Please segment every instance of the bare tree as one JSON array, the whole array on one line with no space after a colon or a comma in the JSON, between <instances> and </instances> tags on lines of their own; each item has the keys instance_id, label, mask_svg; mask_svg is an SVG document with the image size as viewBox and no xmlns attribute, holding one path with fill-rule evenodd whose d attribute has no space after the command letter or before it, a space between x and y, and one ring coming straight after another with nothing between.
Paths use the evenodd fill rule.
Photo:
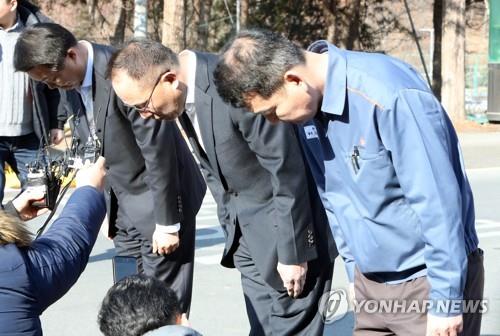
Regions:
<instances>
[{"instance_id":1,"label":"bare tree","mask_svg":"<svg viewBox=\"0 0 500 336\"><path fill-rule=\"evenodd\" d=\"M443 9L442 30L441 53L441 74L442 78L441 101L450 116L455 119L465 119L465 0L441 0Z\"/></svg>"},{"instance_id":2,"label":"bare tree","mask_svg":"<svg viewBox=\"0 0 500 336\"><path fill-rule=\"evenodd\" d=\"M240 5L240 22L241 28L246 28L248 24L249 12L249 0L241 0Z\"/></svg>"},{"instance_id":3,"label":"bare tree","mask_svg":"<svg viewBox=\"0 0 500 336\"><path fill-rule=\"evenodd\" d=\"M96 16L97 0L87 0L87 8L89 17L92 24L94 24L96 20Z\"/></svg>"},{"instance_id":4,"label":"bare tree","mask_svg":"<svg viewBox=\"0 0 500 336\"><path fill-rule=\"evenodd\" d=\"M212 4L212 0L193 0L193 9L192 32L192 36L190 45L197 49L202 50L206 50L208 43L208 31L210 15L210 11Z\"/></svg>"},{"instance_id":5,"label":"bare tree","mask_svg":"<svg viewBox=\"0 0 500 336\"><path fill-rule=\"evenodd\" d=\"M115 45L123 42L125 38L125 31L127 23L128 4L128 0L115 0L117 3L117 7L119 11L117 16L115 17L114 32L110 38L110 42Z\"/></svg>"},{"instance_id":6,"label":"bare tree","mask_svg":"<svg viewBox=\"0 0 500 336\"><path fill-rule=\"evenodd\" d=\"M179 52L186 47L186 5L185 0L168 0L164 2L164 8L162 42L174 51Z\"/></svg>"},{"instance_id":7,"label":"bare tree","mask_svg":"<svg viewBox=\"0 0 500 336\"><path fill-rule=\"evenodd\" d=\"M133 26L134 32L134 36L142 38L147 37L147 32L148 4L148 0L134 0L134 22Z\"/></svg>"},{"instance_id":8,"label":"bare tree","mask_svg":"<svg viewBox=\"0 0 500 336\"><path fill-rule=\"evenodd\" d=\"M441 55L442 33L443 11L443 0L434 0L433 9L433 20L434 36L433 61L432 82L432 88L435 95L441 101L442 76L441 61Z\"/></svg>"},{"instance_id":9,"label":"bare tree","mask_svg":"<svg viewBox=\"0 0 500 336\"><path fill-rule=\"evenodd\" d=\"M336 33L337 29L337 0L323 0L323 11L325 18L326 23L328 28L327 29L327 40L334 44L338 44L338 37L340 35Z\"/></svg>"}]
</instances>

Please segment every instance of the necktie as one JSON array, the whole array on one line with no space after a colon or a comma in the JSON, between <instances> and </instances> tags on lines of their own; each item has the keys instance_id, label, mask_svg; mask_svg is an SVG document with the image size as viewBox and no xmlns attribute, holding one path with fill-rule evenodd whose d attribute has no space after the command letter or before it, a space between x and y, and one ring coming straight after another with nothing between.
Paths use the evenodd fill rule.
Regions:
<instances>
[{"instance_id":1,"label":"necktie","mask_svg":"<svg viewBox=\"0 0 500 336\"><path fill-rule=\"evenodd\" d=\"M196 132L192 123L186 111L184 111L179 118L179 120L187 135L189 140L200 156L207 160L208 160L207 154L206 154L201 145Z\"/></svg>"}]
</instances>

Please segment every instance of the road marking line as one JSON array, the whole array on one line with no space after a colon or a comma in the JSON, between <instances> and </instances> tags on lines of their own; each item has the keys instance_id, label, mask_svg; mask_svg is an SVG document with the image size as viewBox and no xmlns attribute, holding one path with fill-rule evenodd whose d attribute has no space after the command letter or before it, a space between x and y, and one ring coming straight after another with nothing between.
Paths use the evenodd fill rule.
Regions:
<instances>
[{"instance_id":1,"label":"road marking line","mask_svg":"<svg viewBox=\"0 0 500 336\"><path fill-rule=\"evenodd\" d=\"M495 237L500 236L500 231L497 232L493 231L494 232L490 232L478 233L478 238L484 238Z\"/></svg>"},{"instance_id":2,"label":"road marking line","mask_svg":"<svg viewBox=\"0 0 500 336\"><path fill-rule=\"evenodd\" d=\"M198 263L207 265L211 265L220 264L221 255L212 255L210 256L203 256L195 258L195 262Z\"/></svg>"},{"instance_id":3,"label":"road marking line","mask_svg":"<svg viewBox=\"0 0 500 336\"><path fill-rule=\"evenodd\" d=\"M196 220L211 220L218 219L217 215L200 215L202 216L198 216L197 215Z\"/></svg>"}]
</instances>

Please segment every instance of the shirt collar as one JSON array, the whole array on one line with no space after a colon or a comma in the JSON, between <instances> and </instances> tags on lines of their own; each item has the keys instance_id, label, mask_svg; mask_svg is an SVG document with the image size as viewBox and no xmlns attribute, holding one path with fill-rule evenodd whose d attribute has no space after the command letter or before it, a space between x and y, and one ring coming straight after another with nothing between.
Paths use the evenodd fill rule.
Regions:
<instances>
[{"instance_id":1,"label":"shirt collar","mask_svg":"<svg viewBox=\"0 0 500 336\"><path fill-rule=\"evenodd\" d=\"M187 79L187 92L185 104L187 108L189 105L194 104L195 100L195 86L196 70L197 62L195 53L189 50L185 50L180 53L180 55L184 54L188 56Z\"/></svg>"},{"instance_id":2,"label":"shirt collar","mask_svg":"<svg viewBox=\"0 0 500 336\"><path fill-rule=\"evenodd\" d=\"M308 51L319 53L323 53L328 52L328 69L321 108L322 111L328 113L338 115L342 115L344 108L346 95L347 81L347 67L344 52L338 48L324 40L320 40L313 43L309 46Z\"/></svg>"},{"instance_id":3,"label":"shirt collar","mask_svg":"<svg viewBox=\"0 0 500 336\"><path fill-rule=\"evenodd\" d=\"M88 41L83 40L78 42L81 43L87 48L88 53L86 71L84 79L81 85L81 88L87 88L92 87L92 78L94 55L92 46Z\"/></svg>"}]
</instances>

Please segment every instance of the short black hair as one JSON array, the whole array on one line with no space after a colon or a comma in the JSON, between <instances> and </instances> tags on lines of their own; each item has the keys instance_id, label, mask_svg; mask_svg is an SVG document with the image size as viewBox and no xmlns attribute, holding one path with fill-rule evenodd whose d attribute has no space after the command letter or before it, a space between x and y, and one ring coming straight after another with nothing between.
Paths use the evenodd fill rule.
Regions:
<instances>
[{"instance_id":1,"label":"short black hair","mask_svg":"<svg viewBox=\"0 0 500 336\"><path fill-rule=\"evenodd\" d=\"M277 33L261 29L243 30L226 44L222 51L223 53L214 72L214 78L218 92L222 99L236 107L248 107L245 100L245 94L256 94L268 99L280 88L284 85L283 74L294 66L305 63L304 51L294 43Z\"/></svg>"},{"instance_id":2,"label":"short black hair","mask_svg":"<svg viewBox=\"0 0 500 336\"><path fill-rule=\"evenodd\" d=\"M63 66L65 58L69 49L77 45L77 41L73 34L63 27L54 23L38 23L25 29L21 34L15 46L14 57L14 66L16 71L20 71L27 72L37 66L43 65L55 71L61 70Z\"/></svg>"},{"instance_id":3,"label":"short black hair","mask_svg":"<svg viewBox=\"0 0 500 336\"><path fill-rule=\"evenodd\" d=\"M128 76L137 81L145 79L155 80L147 77L154 77L158 76L157 71L152 75L152 71L158 69L162 72L178 67L179 63L177 55L169 48L156 41L145 39L132 39L114 53L111 58L108 64L107 77L111 79L115 70L124 70Z\"/></svg>"},{"instance_id":4,"label":"short black hair","mask_svg":"<svg viewBox=\"0 0 500 336\"><path fill-rule=\"evenodd\" d=\"M163 326L175 324L178 316L181 312L178 299L174 291L168 287L165 283L157 279L143 275L134 275L123 279L116 283L108 290L107 294L102 303L98 316L98 322L101 332L106 336L140 336L149 331L157 329Z\"/></svg>"}]
</instances>

